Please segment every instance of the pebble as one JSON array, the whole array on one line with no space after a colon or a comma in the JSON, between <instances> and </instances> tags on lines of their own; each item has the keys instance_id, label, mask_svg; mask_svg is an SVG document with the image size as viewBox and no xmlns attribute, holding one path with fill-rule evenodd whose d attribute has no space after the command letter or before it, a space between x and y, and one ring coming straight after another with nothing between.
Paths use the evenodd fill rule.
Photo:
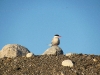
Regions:
<instances>
[{"instance_id":1,"label":"pebble","mask_svg":"<svg viewBox=\"0 0 100 75\"><path fill-rule=\"evenodd\" d=\"M72 53L67 53L66 56L72 56L74 54Z\"/></svg>"},{"instance_id":2,"label":"pebble","mask_svg":"<svg viewBox=\"0 0 100 75\"><path fill-rule=\"evenodd\" d=\"M73 64L71 60L64 60L62 63L63 66L73 67Z\"/></svg>"},{"instance_id":3,"label":"pebble","mask_svg":"<svg viewBox=\"0 0 100 75\"><path fill-rule=\"evenodd\" d=\"M26 54L26 57L32 57L33 55L33 53L30 53Z\"/></svg>"}]
</instances>

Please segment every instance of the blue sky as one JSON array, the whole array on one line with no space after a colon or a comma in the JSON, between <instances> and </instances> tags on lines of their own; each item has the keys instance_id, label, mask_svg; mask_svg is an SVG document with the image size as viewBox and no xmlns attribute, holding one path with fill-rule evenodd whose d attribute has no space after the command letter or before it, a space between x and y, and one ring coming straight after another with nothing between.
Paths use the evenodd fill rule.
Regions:
<instances>
[{"instance_id":1,"label":"blue sky","mask_svg":"<svg viewBox=\"0 0 100 75\"><path fill-rule=\"evenodd\" d=\"M100 55L100 0L0 0L0 48L1 50L3 46L7 44L19 44L26 47L33 53L37 55L41 55L47 48L49 48L48 44L50 44L52 39L55 34L58 34L62 36L60 40L61 40L61 44L59 46L63 49L64 53L65 54L70 52L74 53L93 54Z\"/></svg>"}]
</instances>

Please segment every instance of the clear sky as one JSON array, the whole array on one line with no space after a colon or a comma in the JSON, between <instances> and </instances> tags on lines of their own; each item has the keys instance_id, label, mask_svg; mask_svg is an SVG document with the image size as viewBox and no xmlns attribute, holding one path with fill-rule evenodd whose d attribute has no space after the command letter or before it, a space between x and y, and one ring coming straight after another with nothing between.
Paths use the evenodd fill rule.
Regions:
<instances>
[{"instance_id":1,"label":"clear sky","mask_svg":"<svg viewBox=\"0 0 100 75\"><path fill-rule=\"evenodd\" d=\"M70 52L74 53L93 54L100 55L100 0L0 0L0 48L1 50L3 46L7 44L19 44L26 47L27 48L33 53L37 55L39 55L43 53L47 48L49 48L48 44L50 44L52 39L55 34L58 34L62 36L60 40L62 44L58 45L63 49L64 53L65 54Z\"/></svg>"}]
</instances>

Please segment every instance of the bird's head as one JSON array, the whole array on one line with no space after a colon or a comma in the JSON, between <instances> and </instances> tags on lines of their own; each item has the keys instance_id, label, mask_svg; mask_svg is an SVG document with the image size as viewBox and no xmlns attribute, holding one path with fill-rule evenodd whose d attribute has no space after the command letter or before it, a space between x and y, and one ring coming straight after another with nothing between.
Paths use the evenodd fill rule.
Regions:
<instances>
[{"instance_id":1,"label":"bird's head","mask_svg":"<svg viewBox=\"0 0 100 75\"><path fill-rule=\"evenodd\" d=\"M54 37L60 38L61 36L57 34L55 34Z\"/></svg>"}]
</instances>

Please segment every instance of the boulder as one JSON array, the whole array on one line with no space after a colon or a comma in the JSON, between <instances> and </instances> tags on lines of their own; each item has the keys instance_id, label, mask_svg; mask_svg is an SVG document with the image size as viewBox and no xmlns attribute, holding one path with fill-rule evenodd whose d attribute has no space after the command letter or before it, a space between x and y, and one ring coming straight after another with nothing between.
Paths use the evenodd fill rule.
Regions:
<instances>
[{"instance_id":1,"label":"boulder","mask_svg":"<svg viewBox=\"0 0 100 75\"><path fill-rule=\"evenodd\" d=\"M0 52L0 58L7 57L14 58L12 57L22 56L26 56L26 54L30 52L28 49L23 46L16 44L8 44L4 46Z\"/></svg>"},{"instance_id":2,"label":"boulder","mask_svg":"<svg viewBox=\"0 0 100 75\"><path fill-rule=\"evenodd\" d=\"M52 46L46 50L42 55L59 55L63 54L63 50L58 46Z\"/></svg>"},{"instance_id":3,"label":"boulder","mask_svg":"<svg viewBox=\"0 0 100 75\"><path fill-rule=\"evenodd\" d=\"M62 63L63 66L73 67L73 62L70 60L64 60Z\"/></svg>"}]
</instances>

